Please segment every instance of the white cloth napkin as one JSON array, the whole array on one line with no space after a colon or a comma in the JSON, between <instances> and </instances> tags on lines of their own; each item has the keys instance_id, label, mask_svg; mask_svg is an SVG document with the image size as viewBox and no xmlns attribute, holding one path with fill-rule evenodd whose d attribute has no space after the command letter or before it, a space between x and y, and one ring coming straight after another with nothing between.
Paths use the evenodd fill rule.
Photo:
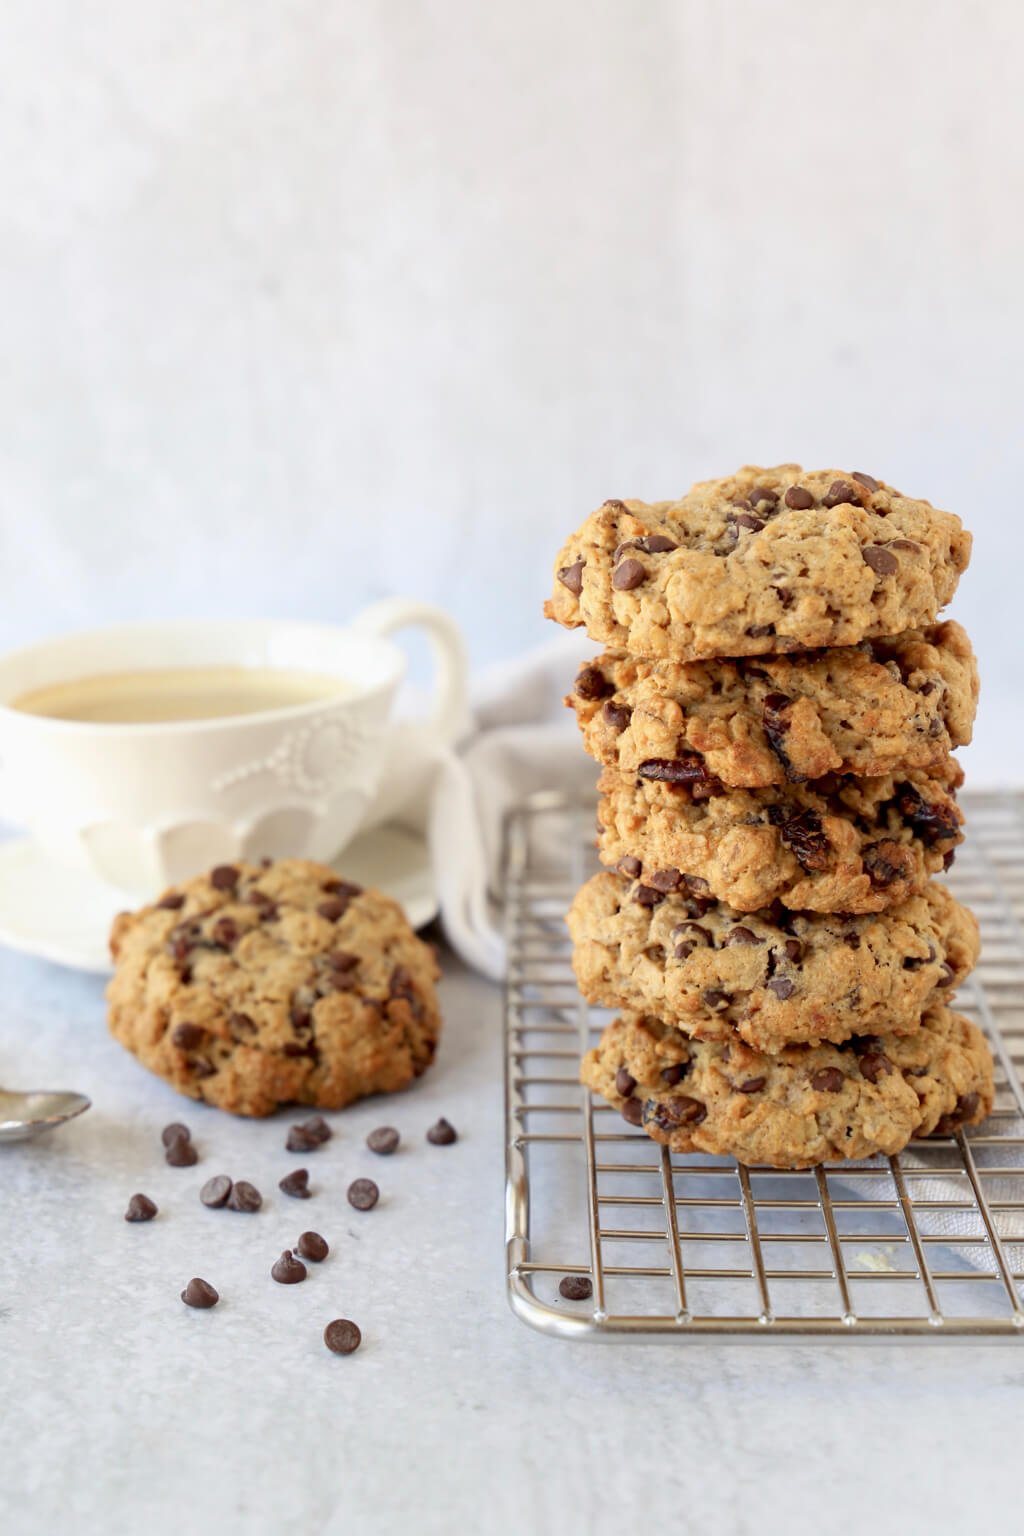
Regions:
<instances>
[{"instance_id":1,"label":"white cloth napkin","mask_svg":"<svg viewBox=\"0 0 1024 1536\"><path fill-rule=\"evenodd\" d=\"M572 713L562 704L582 659L595 653L595 645L581 633L562 634L522 659L495 668L478 678L471 691L471 724L455 750L435 751L418 766L422 793L400 813L403 822L425 829L428 837L446 937L466 963L495 981L505 972L505 946L501 931L500 874L504 817L510 809L538 790L553 789L572 794L594 787L598 767L585 755Z\"/></svg>"}]
</instances>

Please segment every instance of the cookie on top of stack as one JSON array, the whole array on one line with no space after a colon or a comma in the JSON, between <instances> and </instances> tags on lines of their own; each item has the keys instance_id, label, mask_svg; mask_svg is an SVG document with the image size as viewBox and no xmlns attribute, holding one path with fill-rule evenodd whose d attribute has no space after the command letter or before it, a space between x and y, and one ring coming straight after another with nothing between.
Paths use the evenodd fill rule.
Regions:
<instances>
[{"instance_id":1,"label":"cookie on top of stack","mask_svg":"<svg viewBox=\"0 0 1024 1536\"><path fill-rule=\"evenodd\" d=\"M806 472L791 463L697 484L677 502L606 501L560 551L547 616L609 647L581 670L570 698L588 751L601 765L597 848L607 869L581 887L569 913L577 980L586 999L621 1013L583 1062L583 1080L659 1143L783 1168L897 1152L916 1136L943 1134L985 1118L993 1103L992 1059L981 1031L948 1006L953 990L977 962L977 921L934 877L950 866L963 830L955 795L963 774L950 753L970 741L979 688L974 656L959 624L936 621L968 563L971 540L958 519L863 473Z\"/></svg>"}]
</instances>

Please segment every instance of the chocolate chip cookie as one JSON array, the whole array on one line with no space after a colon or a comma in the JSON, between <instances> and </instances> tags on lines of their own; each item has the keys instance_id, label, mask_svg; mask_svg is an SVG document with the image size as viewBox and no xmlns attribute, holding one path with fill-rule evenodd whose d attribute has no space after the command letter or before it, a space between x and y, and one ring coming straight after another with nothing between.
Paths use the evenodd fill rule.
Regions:
<instances>
[{"instance_id":1,"label":"chocolate chip cookie","mask_svg":"<svg viewBox=\"0 0 1024 1536\"><path fill-rule=\"evenodd\" d=\"M917 1031L907 1036L859 1036L844 1045L791 1046L774 1055L763 1055L738 1042L692 1041L670 1026L649 1018L616 1020L582 1061L582 1081L622 1112L625 1119L674 1151L730 1155L745 1163L791 1168L899 1152L914 1137L951 1134L961 1125L979 1123L993 1105L993 1060L978 1027L942 1006L927 1010Z\"/></svg>"},{"instance_id":2,"label":"chocolate chip cookie","mask_svg":"<svg viewBox=\"0 0 1024 1536\"><path fill-rule=\"evenodd\" d=\"M976 963L980 945L977 921L943 886L931 881L922 892L879 914L859 915L791 913L782 908L744 915L679 887L669 894L607 872L593 877L578 892L566 918L574 944L573 965L581 993L589 1002L635 1015L653 1015L696 1039L739 1040L770 1055L796 1043L842 1042L854 1035L913 1034L928 1003L945 1002Z\"/></svg>"},{"instance_id":3,"label":"chocolate chip cookie","mask_svg":"<svg viewBox=\"0 0 1024 1536\"><path fill-rule=\"evenodd\" d=\"M591 515L559 553L547 616L568 627L585 626L591 638L637 657L686 661L709 657L733 657L856 644L867 638L898 634L931 624L952 595L970 556L971 540L956 516L905 496L866 473L830 470L806 472L793 464L764 469L749 466L724 479L700 482L676 502L609 501Z\"/></svg>"},{"instance_id":4,"label":"chocolate chip cookie","mask_svg":"<svg viewBox=\"0 0 1024 1536\"><path fill-rule=\"evenodd\" d=\"M858 913L879 912L922 890L929 876L946 867L961 837L961 815L953 794L963 774L952 758L930 771L873 777L827 776L810 784L718 793L719 786L628 777L606 768L599 779L598 848L602 862L656 890L673 891L682 884L744 912L754 912L778 900L792 910Z\"/></svg>"},{"instance_id":5,"label":"chocolate chip cookie","mask_svg":"<svg viewBox=\"0 0 1024 1536\"><path fill-rule=\"evenodd\" d=\"M609 652L582 667L566 703L575 710L587 751L601 763L628 773L682 783L719 782L725 786L751 788L816 779L831 772L873 775L940 764L953 748L970 743L978 696L978 669L965 631L953 621L923 631L796 655L692 662L651 662Z\"/></svg>"},{"instance_id":6,"label":"chocolate chip cookie","mask_svg":"<svg viewBox=\"0 0 1024 1536\"><path fill-rule=\"evenodd\" d=\"M335 1110L367 1094L400 1089L431 1065L441 1025L434 985L439 973L433 950L414 935L399 906L381 893L343 881L328 867L302 860L283 860L267 865L222 866L165 893L157 903L116 918L110 939L115 972L107 991L110 1031L148 1068L180 1092L238 1114L264 1117L282 1104L299 1103Z\"/></svg>"}]
</instances>

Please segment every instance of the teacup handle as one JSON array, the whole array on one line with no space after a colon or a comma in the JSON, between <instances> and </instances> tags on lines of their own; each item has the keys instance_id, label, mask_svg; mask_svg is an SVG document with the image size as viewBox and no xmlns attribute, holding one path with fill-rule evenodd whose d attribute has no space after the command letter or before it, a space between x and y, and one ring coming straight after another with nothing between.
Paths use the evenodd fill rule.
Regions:
<instances>
[{"instance_id":1,"label":"teacup handle","mask_svg":"<svg viewBox=\"0 0 1024 1536\"><path fill-rule=\"evenodd\" d=\"M464 641L458 625L443 609L431 604L395 597L381 600L360 612L351 622L351 628L385 638L406 627L421 627L427 635L435 668L434 694L426 725L430 734L438 744L447 746L456 741L468 725L468 666Z\"/></svg>"}]
</instances>

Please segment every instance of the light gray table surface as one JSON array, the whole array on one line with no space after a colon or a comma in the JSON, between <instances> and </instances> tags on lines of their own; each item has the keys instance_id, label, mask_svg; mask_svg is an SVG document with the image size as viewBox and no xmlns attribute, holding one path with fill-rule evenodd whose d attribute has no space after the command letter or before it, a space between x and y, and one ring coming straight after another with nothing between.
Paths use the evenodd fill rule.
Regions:
<instances>
[{"instance_id":1,"label":"light gray table surface","mask_svg":"<svg viewBox=\"0 0 1024 1536\"><path fill-rule=\"evenodd\" d=\"M997 1530L1019 1506L1024 1345L842 1345L564 1344L534 1333L511 1315L504 1297L500 994L446 955L442 996L448 1024L437 1066L410 1093L334 1115L335 1139L308 1160L283 1151L287 1115L253 1124L186 1102L143 1071L105 1032L101 981L0 951L0 1080L10 1085L73 1086L91 1094L95 1107L77 1123L36 1144L0 1150L0 1531L29 1536L67 1524L78 1533L351 1533L624 1531L819 1532ZM331 1257L299 1287L275 1286L268 1273L275 1256L309 1226L332 1242ZM266 1198L257 1216L205 1210L196 1197L202 1180L220 1170L254 1181ZM167 1168L158 1143L161 1126L175 1117L190 1122L203 1159L194 1169ZM324 1322L339 1314L359 1321L365 1344L354 1357L331 1357L320 1342ZM193 1273L212 1280L224 1298L212 1313L184 1309L178 1292ZM352 1212L343 1192L359 1173L377 1178L383 1199L371 1214ZM389 1161L364 1149L366 1131L383 1121L400 1127L404 1147ZM280 1195L276 1180L298 1162L310 1167L315 1198L301 1203ZM149 1192L161 1208L151 1225L127 1225L122 1210L133 1190ZM441 1113L457 1124L461 1139L450 1149L426 1145L423 1131Z\"/></svg>"}]
</instances>

